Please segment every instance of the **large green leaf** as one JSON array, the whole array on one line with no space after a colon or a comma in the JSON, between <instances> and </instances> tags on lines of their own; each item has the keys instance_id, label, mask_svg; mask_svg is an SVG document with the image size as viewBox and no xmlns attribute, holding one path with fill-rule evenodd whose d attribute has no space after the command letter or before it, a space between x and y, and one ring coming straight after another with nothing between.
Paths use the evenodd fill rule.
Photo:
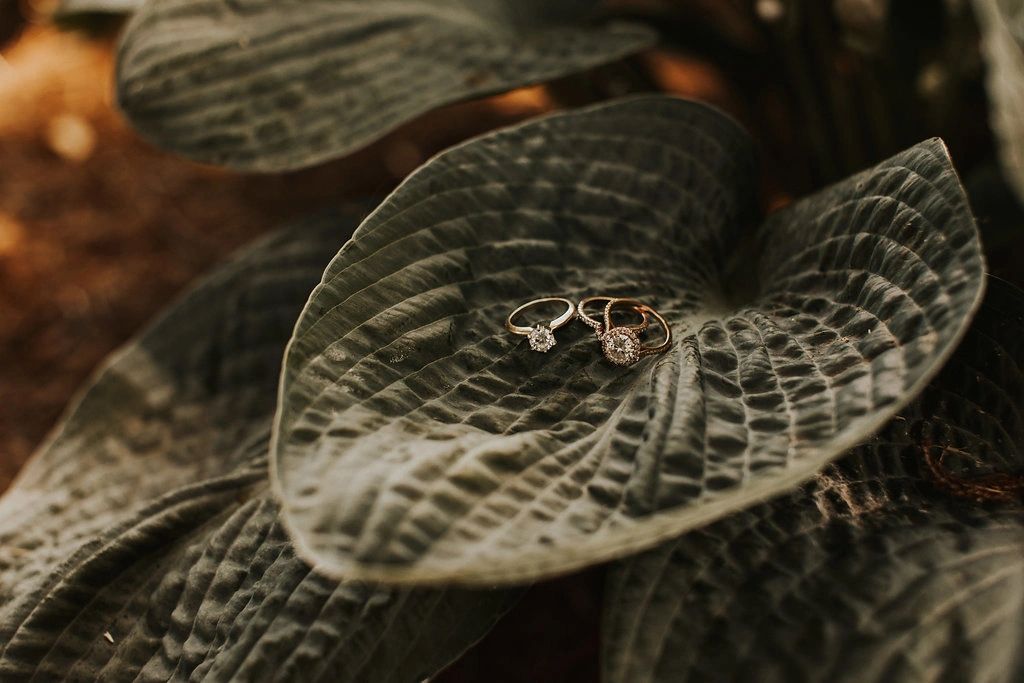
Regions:
<instances>
[{"instance_id":1,"label":"large green leaf","mask_svg":"<svg viewBox=\"0 0 1024 683\"><path fill-rule=\"evenodd\" d=\"M485 632L514 596L507 592L389 591L325 579L296 557L279 523L277 505L267 492L266 453L282 352L301 306L327 261L352 230L352 219L333 217L309 222L264 242L210 278L106 366L55 435L0 501L0 680L253 680L269 676L307 680L419 680L444 666Z\"/></svg>"},{"instance_id":2,"label":"large green leaf","mask_svg":"<svg viewBox=\"0 0 1024 683\"><path fill-rule=\"evenodd\" d=\"M991 104L991 127L996 135L999 154L1005 173L1020 201L1024 202L1024 106L1024 0L974 0L974 5L982 35L982 47L987 63L987 86Z\"/></svg>"},{"instance_id":3,"label":"large green leaf","mask_svg":"<svg viewBox=\"0 0 1024 683\"><path fill-rule=\"evenodd\" d=\"M589 25L596 0L156 0L145 3L128 27L119 55L117 87L121 106L136 127L154 143L196 159L251 170L279 170L306 166L361 148L402 123L441 105L555 78L623 57L653 42L650 30L627 24Z\"/></svg>"},{"instance_id":4,"label":"large green leaf","mask_svg":"<svg viewBox=\"0 0 1024 683\"><path fill-rule=\"evenodd\" d=\"M644 97L543 119L469 142L436 158L409 178L364 224L329 267L301 317L285 360L272 469L297 548L333 575L413 582L518 582L630 553L795 486L884 424L937 371L963 332L982 292L982 260L974 222L944 146L932 139L775 215L756 230L750 225L754 198L750 140L731 120L701 104L665 97ZM578 324L561 331L554 351L539 355L503 330L504 316L522 301L545 295L603 294L631 294L656 305L674 325L676 340L670 352L625 369L604 362L590 329Z\"/></svg>"},{"instance_id":5,"label":"large green leaf","mask_svg":"<svg viewBox=\"0 0 1024 683\"><path fill-rule=\"evenodd\" d=\"M351 233L354 219L343 217L336 221L315 221L306 226L308 235L298 239L288 233L264 243L251 254L220 269L169 311L134 343L114 354L53 436L27 465L0 502L0 546L24 551L24 558L12 564L19 552L0 556L0 596L22 592L17 588L52 567L88 540L129 519L168 492L244 471L265 469L265 441L274 402L281 356L297 314L326 263Z\"/></svg>"},{"instance_id":6,"label":"large green leaf","mask_svg":"<svg viewBox=\"0 0 1024 683\"><path fill-rule=\"evenodd\" d=\"M56 10L56 15L62 18L80 14L96 13L111 14L131 13L140 7L144 0L61 0Z\"/></svg>"},{"instance_id":7,"label":"large green leaf","mask_svg":"<svg viewBox=\"0 0 1024 683\"><path fill-rule=\"evenodd\" d=\"M875 438L829 468L799 492L750 509L616 565L610 576L604 639L606 682L716 680L799 681L1024 681L1024 516L1020 506L995 507L952 496L944 482L951 473L932 474L923 456L925 447L936 458L945 446L963 450L995 472L1021 472L1024 465L1024 294L995 280L970 332L939 378ZM941 467L957 469L957 458L947 458Z\"/></svg>"}]
</instances>

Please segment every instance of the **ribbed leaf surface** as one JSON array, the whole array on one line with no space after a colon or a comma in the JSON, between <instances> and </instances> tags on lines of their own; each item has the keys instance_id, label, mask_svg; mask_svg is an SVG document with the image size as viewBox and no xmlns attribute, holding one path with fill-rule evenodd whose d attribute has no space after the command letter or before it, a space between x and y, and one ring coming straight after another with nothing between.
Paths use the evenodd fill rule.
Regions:
<instances>
[{"instance_id":1,"label":"ribbed leaf surface","mask_svg":"<svg viewBox=\"0 0 1024 683\"><path fill-rule=\"evenodd\" d=\"M617 565L610 576L604 633L604 679L610 683L622 682L714 680L791 681L892 681L957 680L1007 683L1024 679L1024 661L1020 648L1024 632L1024 517L1020 505L981 504L952 494L949 481L963 456L944 459L937 478L923 457L926 447L935 457L947 446L978 460L983 471L1024 472L1024 296L1007 284L995 281L966 339L941 375L877 437L853 451L800 491L737 514Z\"/></svg>"},{"instance_id":2,"label":"ribbed leaf surface","mask_svg":"<svg viewBox=\"0 0 1024 683\"><path fill-rule=\"evenodd\" d=\"M556 78L623 57L653 42L650 30L628 24L588 25L595 1L591 0L156 0L144 4L129 26L119 53L118 92L121 106L136 127L156 144L199 160L251 170L277 170L302 167L356 150L401 124L440 105Z\"/></svg>"},{"instance_id":3,"label":"ribbed leaf surface","mask_svg":"<svg viewBox=\"0 0 1024 683\"><path fill-rule=\"evenodd\" d=\"M117 14L134 12L143 4L144 0L61 0L55 12L58 17L67 17L72 15L92 13Z\"/></svg>"},{"instance_id":4,"label":"ribbed leaf surface","mask_svg":"<svg viewBox=\"0 0 1024 683\"><path fill-rule=\"evenodd\" d=\"M366 221L330 266L300 320L286 358L272 469L298 549L334 575L414 582L518 582L627 554L793 487L885 423L936 372L964 330L982 291L982 260L973 219L942 142L928 141L775 215L755 229L751 143L732 121L701 104L649 96L548 118L475 140L440 156L412 176ZM589 329L579 324L560 331L554 351L539 355L503 329L504 316L523 300L551 295L627 294L655 304L673 324L676 340L670 352L625 369L605 362Z\"/></svg>"},{"instance_id":5,"label":"ribbed leaf surface","mask_svg":"<svg viewBox=\"0 0 1024 683\"><path fill-rule=\"evenodd\" d=\"M135 342L114 355L51 439L29 463L0 502L0 547L25 550L0 556L0 596L16 594L89 539L106 532L170 491L251 469L257 471L265 468L266 446L282 354L297 314L330 257L351 234L353 219L344 218L321 225L319 221L295 228L310 234L301 240L288 235L271 239L252 254L223 267L181 301Z\"/></svg>"},{"instance_id":6,"label":"ribbed leaf surface","mask_svg":"<svg viewBox=\"0 0 1024 683\"><path fill-rule=\"evenodd\" d=\"M481 636L514 597L507 592L387 591L325 579L295 556L266 489L266 454L281 356L298 312L331 255L351 232L353 220L334 217L306 223L263 243L207 280L138 340L113 358L55 435L0 502L0 680L236 680L413 681L433 674Z\"/></svg>"}]
</instances>

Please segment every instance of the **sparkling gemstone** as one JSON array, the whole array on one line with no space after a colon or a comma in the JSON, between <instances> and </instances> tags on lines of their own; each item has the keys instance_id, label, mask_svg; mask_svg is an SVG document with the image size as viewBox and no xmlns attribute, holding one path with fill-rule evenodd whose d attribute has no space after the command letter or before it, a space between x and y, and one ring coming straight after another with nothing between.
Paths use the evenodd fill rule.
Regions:
<instances>
[{"instance_id":1,"label":"sparkling gemstone","mask_svg":"<svg viewBox=\"0 0 1024 683\"><path fill-rule=\"evenodd\" d=\"M639 360L639 343L629 332L619 329L615 329L606 333L603 338L603 347L607 358L614 363L620 365L629 365Z\"/></svg>"},{"instance_id":2,"label":"sparkling gemstone","mask_svg":"<svg viewBox=\"0 0 1024 683\"><path fill-rule=\"evenodd\" d=\"M529 345L532 350L540 352L546 352L556 345L554 336L551 330L545 326L538 325L532 328L528 336Z\"/></svg>"}]
</instances>

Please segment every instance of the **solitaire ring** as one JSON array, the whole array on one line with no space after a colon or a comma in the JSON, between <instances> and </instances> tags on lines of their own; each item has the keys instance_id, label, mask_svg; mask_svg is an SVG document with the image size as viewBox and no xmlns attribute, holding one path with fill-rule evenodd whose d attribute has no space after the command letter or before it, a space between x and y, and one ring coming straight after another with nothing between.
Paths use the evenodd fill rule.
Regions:
<instances>
[{"instance_id":1,"label":"solitaire ring","mask_svg":"<svg viewBox=\"0 0 1024 683\"><path fill-rule=\"evenodd\" d=\"M569 299L558 297L547 297L533 300L521 305L509 314L505 324L507 329L514 334L527 337L531 349L538 352L547 352L556 345L553 331L565 325L576 317L576 306ZM530 309L549 303L560 303L565 305L566 310L556 318L530 326L517 325L513 321L518 315Z\"/></svg>"}]
</instances>

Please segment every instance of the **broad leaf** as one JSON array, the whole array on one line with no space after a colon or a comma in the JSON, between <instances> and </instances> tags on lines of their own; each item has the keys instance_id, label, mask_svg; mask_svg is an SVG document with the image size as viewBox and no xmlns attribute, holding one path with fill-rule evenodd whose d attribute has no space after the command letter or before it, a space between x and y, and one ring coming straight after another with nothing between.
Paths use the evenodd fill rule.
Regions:
<instances>
[{"instance_id":1,"label":"broad leaf","mask_svg":"<svg viewBox=\"0 0 1024 683\"><path fill-rule=\"evenodd\" d=\"M409 178L361 227L327 270L297 325L285 362L272 465L288 526L301 552L333 575L405 582L519 582L627 554L798 485L886 422L937 371L960 337L982 293L982 260L973 219L943 143L932 139L751 227L754 200L751 141L732 121L706 106L666 97L645 97L547 118L481 138L441 155ZM672 322L676 341L669 352L624 369L604 361L591 331L580 323L558 331L555 350L540 355L503 330L503 317L522 301L555 294L575 298L591 294L627 294L652 303Z\"/></svg>"},{"instance_id":2,"label":"broad leaf","mask_svg":"<svg viewBox=\"0 0 1024 683\"><path fill-rule=\"evenodd\" d=\"M294 229L310 233L300 239L289 233L269 240L250 254L222 268L170 310L134 343L114 354L50 440L25 467L0 502L0 546L13 552L0 556L0 597L23 592L19 587L45 573L87 541L110 530L171 491L245 471L265 469L268 417L273 411L280 359L297 314L332 254L350 236L354 220L344 216L335 221L314 221Z\"/></svg>"},{"instance_id":3,"label":"broad leaf","mask_svg":"<svg viewBox=\"0 0 1024 683\"><path fill-rule=\"evenodd\" d=\"M1020 201L1024 203L1024 87L1024 0L974 0L974 5L982 35L982 47L987 63L987 84L991 105L991 126L996 135L999 154L1004 170Z\"/></svg>"},{"instance_id":4,"label":"broad leaf","mask_svg":"<svg viewBox=\"0 0 1024 683\"><path fill-rule=\"evenodd\" d=\"M949 480L983 482L984 472L956 473L958 467L1024 474L1024 295L1007 284L992 280L986 300L963 344L938 378L879 435L827 469L801 491L745 511L616 565L610 576L604 633L604 679L609 682L714 680L817 681L961 680L998 682L1024 681L1024 661L1019 650L1024 632L1024 518L1020 505L986 505L953 495ZM941 467L936 477L924 457L926 450ZM967 454L940 460L943 448Z\"/></svg>"},{"instance_id":5,"label":"broad leaf","mask_svg":"<svg viewBox=\"0 0 1024 683\"><path fill-rule=\"evenodd\" d=\"M56 15L61 18L75 15L92 13L113 14L132 13L143 4L144 0L61 0L56 10Z\"/></svg>"},{"instance_id":6,"label":"broad leaf","mask_svg":"<svg viewBox=\"0 0 1024 683\"><path fill-rule=\"evenodd\" d=\"M120 104L135 126L154 143L198 160L251 170L282 170L310 165L363 147L400 124L441 105L549 80L621 58L650 44L654 35L645 28L625 24L591 25L589 21L597 3L593 0L314 0L153 0L145 4L128 27L120 50L117 81Z\"/></svg>"},{"instance_id":7,"label":"broad leaf","mask_svg":"<svg viewBox=\"0 0 1024 683\"><path fill-rule=\"evenodd\" d=\"M180 680L256 680L272 671L284 678L311 680L418 680L437 671L483 634L514 596L507 592L389 591L325 579L296 557L278 521L278 506L267 493L266 453L282 352L302 303L332 254L351 231L352 220L338 217L310 222L266 241L214 275L107 365L53 438L0 501L0 680Z\"/></svg>"}]
</instances>

